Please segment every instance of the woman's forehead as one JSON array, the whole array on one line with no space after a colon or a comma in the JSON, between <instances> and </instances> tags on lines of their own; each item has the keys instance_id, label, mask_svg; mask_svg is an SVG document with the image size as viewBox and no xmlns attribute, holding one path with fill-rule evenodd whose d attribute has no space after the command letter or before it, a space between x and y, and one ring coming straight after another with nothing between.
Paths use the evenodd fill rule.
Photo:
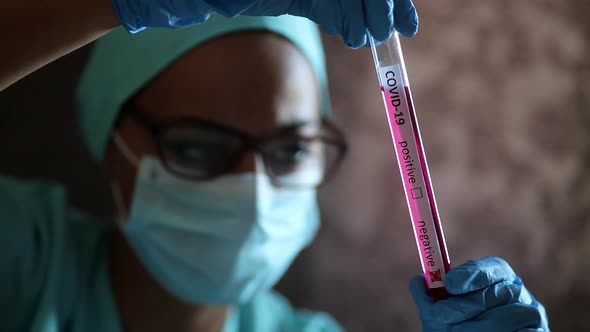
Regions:
<instances>
[{"instance_id":1,"label":"woman's forehead","mask_svg":"<svg viewBox=\"0 0 590 332\"><path fill-rule=\"evenodd\" d=\"M256 135L267 132L274 131L279 127L295 123L317 121L320 116L320 88L311 66L304 55L287 40L268 32L249 32L234 34L211 41L185 54L172 64L141 91L135 99L136 106L156 119L168 120L183 117L200 117L231 126Z\"/></svg>"}]
</instances>

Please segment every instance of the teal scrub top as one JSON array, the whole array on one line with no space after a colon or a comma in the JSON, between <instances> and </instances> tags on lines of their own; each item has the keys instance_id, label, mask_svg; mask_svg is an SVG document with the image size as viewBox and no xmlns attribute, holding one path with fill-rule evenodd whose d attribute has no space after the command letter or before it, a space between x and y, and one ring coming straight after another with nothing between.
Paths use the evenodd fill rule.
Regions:
<instances>
[{"instance_id":1,"label":"teal scrub top","mask_svg":"<svg viewBox=\"0 0 590 332\"><path fill-rule=\"evenodd\" d=\"M44 332L118 332L122 330L111 289L106 258L109 229L106 223L69 207L66 192L62 186L46 182L27 182L0 176L0 288L1 331L19 331ZM237 307L227 319L223 332L337 332L343 331L334 320L324 313L294 310L285 299L275 292L270 291L258 295L251 301Z\"/></svg>"}]
</instances>

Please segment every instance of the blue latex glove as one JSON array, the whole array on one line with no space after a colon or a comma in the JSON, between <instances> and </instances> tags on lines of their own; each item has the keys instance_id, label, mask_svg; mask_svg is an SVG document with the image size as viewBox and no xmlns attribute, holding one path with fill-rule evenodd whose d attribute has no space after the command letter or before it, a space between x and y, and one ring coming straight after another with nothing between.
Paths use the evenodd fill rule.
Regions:
<instances>
[{"instance_id":1,"label":"blue latex glove","mask_svg":"<svg viewBox=\"0 0 590 332\"><path fill-rule=\"evenodd\" d=\"M415 277L410 284L410 290L418 307L423 326L423 332L458 332L462 331L479 332L502 332L549 331L548 320L544 307L532 296L524 286L519 278L505 261L496 257L489 257L478 260L470 261L451 270L447 275L446 290L454 296L450 299L434 302L427 293L425 281L422 276Z\"/></svg>"},{"instance_id":2,"label":"blue latex glove","mask_svg":"<svg viewBox=\"0 0 590 332\"><path fill-rule=\"evenodd\" d=\"M352 47L359 47L368 44L367 31L378 41L386 40L391 34L394 28L404 36L411 37L417 32L418 24L418 16L412 0L112 0L113 6L118 17L125 28L132 33L140 31L147 27L161 27L178 28L203 23L215 12L227 17L231 17L242 14L252 16L276 16L286 14L307 17L324 28L327 33L341 35L347 44Z\"/></svg>"}]
</instances>

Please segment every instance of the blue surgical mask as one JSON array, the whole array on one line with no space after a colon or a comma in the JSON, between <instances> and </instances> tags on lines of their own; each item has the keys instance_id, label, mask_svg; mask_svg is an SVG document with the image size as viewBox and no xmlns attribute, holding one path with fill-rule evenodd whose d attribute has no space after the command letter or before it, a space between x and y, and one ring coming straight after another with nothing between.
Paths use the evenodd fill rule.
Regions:
<instances>
[{"instance_id":1,"label":"blue surgical mask","mask_svg":"<svg viewBox=\"0 0 590 332\"><path fill-rule=\"evenodd\" d=\"M179 178L168 172L157 158L145 157L139 161L137 178L128 219L121 224L123 232L142 263L166 290L180 299L193 304L235 304L247 301L258 292L270 289L280 278L301 250L309 244L315 235L319 226L319 215L315 190L291 190L275 188L264 173L249 173L224 176L211 181L195 182Z\"/></svg>"}]
</instances>

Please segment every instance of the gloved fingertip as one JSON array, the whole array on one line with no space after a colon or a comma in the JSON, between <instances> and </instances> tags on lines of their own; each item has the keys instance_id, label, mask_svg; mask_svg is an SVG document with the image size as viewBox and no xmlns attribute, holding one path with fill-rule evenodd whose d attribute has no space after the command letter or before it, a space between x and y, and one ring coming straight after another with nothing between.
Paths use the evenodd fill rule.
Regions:
<instances>
[{"instance_id":1,"label":"gloved fingertip","mask_svg":"<svg viewBox=\"0 0 590 332\"><path fill-rule=\"evenodd\" d=\"M403 36L409 38L413 37L414 36L418 33L419 27L419 19L416 13L414 11L414 15L404 24L400 26L396 26L396 30Z\"/></svg>"},{"instance_id":2,"label":"gloved fingertip","mask_svg":"<svg viewBox=\"0 0 590 332\"><path fill-rule=\"evenodd\" d=\"M520 303L512 304L513 308L510 313L518 314L521 319L526 322L527 326L535 326L538 328L542 328L545 321L545 314L539 310L536 306Z\"/></svg>"},{"instance_id":3,"label":"gloved fingertip","mask_svg":"<svg viewBox=\"0 0 590 332\"><path fill-rule=\"evenodd\" d=\"M394 0L365 0L365 17L366 27L369 33L376 42L382 42L390 38L395 29L394 24Z\"/></svg>"},{"instance_id":4,"label":"gloved fingertip","mask_svg":"<svg viewBox=\"0 0 590 332\"><path fill-rule=\"evenodd\" d=\"M406 37L411 37L417 34L418 30L419 23L419 19L416 8L411 0L402 1L401 4L395 7L394 14L395 29L402 35Z\"/></svg>"},{"instance_id":5,"label":"gloved fingertip","mask_svg":"<svg viewBox=\"0 0 590 332\"><path fill-rule=\"evenodd\" d=\"M389 33L384 33L377 35L375 35L371 34L371 35L375 42L375 44L380 44L385 41L389 39L392 35L394 30L393 30Z\"/></svg>"},{"instance_id":6,"label":"gloved fingertip","mask_svg":"<svg viewBox=\"0 0 590 332\"><path fill-rule=\"evenodd\" d=\"M378 26L374 25L368 29L371 37L377 42L382 42L387 40L391 37L395 30L393 19L394 18L390 17L388 22L381 22L384 23Z\"/></svg>"},{"instance_id":7,"label":"gloved fingertip","mask_svg":"<svg viewBox=\"0 0 590 332\"><path fill-rule=\"evenodd\" d=\"M426 290L425 281L424 277L421 275L415 275L410 281L408 285L410 291L419 291Z\"/></svg>"},{"instance_id":8,"label":"gloved fingertip","mask_svg":"<svg viewBox=\"0 0 590 332\"><path fill-rule=\"evenodd\" d=\"M398 31L401 35L407 38L411 38L415 36L418 32L418 28L417 27L412 29L406 30Z\"/></svg>"},{"instance_id":9,"label":"gloved fingertip","mask_svg":"<svg viewBox=\"0 0 590 332\"><path fill-rule=\"evenodd\" d=\"M142 18L136 14L132 11L128 10L128 8L124 6L122 7L120 1L115 0L111 0L111 5L115 13L116 17L120 24L124 27L127 32L131 34L135 34L140 32L146 29L146 27L142 21Z\"/></svg>"},{"instance_id":10,"label":"gloved fingertip","mask_svg":"<svg viewBox=\"0 0 590 332\"><path fill-rule=\"evenodd\" d=\"M408 287L410 292L416 303L420 308L424 305L429 305L434 303L434 302L428 292L425 279L423 275L418 275L411 279Z\"/></svg>"},{"instance_id":11,"label":"gloved fingertip","mask_svg":"<svg viewBox=\"0 0 590 332\"><path fill-rule=\"evenodd\" d=\"M357 49L361 46L353 42L347 41L345 41L345 43L349 48L353 49Z\"/></svg>"},{"instance_id":12,"label":"gloved fingertip","mask_svg":"<svg viewBox=\"0 0 590 332\"><path fill-rule=\"evenodd\" d=\"M506 281L513 282L517 277L512 269L505 260L497 257L486 257L481 259L471 260L454 268L449 271L445 285L448 291L454 295L458 295L482 289L499 282Z\"/></svg>"},{"instance_id":13,"label":"gloved fingertip","mask_svg":"<svg viewBox=\"0 0 590 332\"><path fill-rule=\"evenodd\" d=\"M370 47L371 45L371 39L373 40L376 46L380 45L381 43L381 42L372 37L370 33L367 33L365 36L365 44L362 46L366 47Z\"/></svg>"},{"instance_id":14,"label":"gloved fingertip","mask_svg":"<svg viewBox=\"0 0 590 332\"><path fill-rule=\"evenodd\" d=\"M362 37L364 38L360 38L356 40L345 40L346 45L350 48L354 49L358 49L362 47L367 45L369 43L368 40L366 36Z\"/></svg>"},{"instance_id":15,"label":"gloved fingertip","mask_svg":"<svg viewBox=\"0 0 590 332\"><path fill-rule=\"evenodd\" d=\"M383 43L382 41L374 40L375 46L378 46L382 44ZM369 40L368 40L365 46L368 47L372 46L371 45Z\"/></svg>"}]
</instances>

